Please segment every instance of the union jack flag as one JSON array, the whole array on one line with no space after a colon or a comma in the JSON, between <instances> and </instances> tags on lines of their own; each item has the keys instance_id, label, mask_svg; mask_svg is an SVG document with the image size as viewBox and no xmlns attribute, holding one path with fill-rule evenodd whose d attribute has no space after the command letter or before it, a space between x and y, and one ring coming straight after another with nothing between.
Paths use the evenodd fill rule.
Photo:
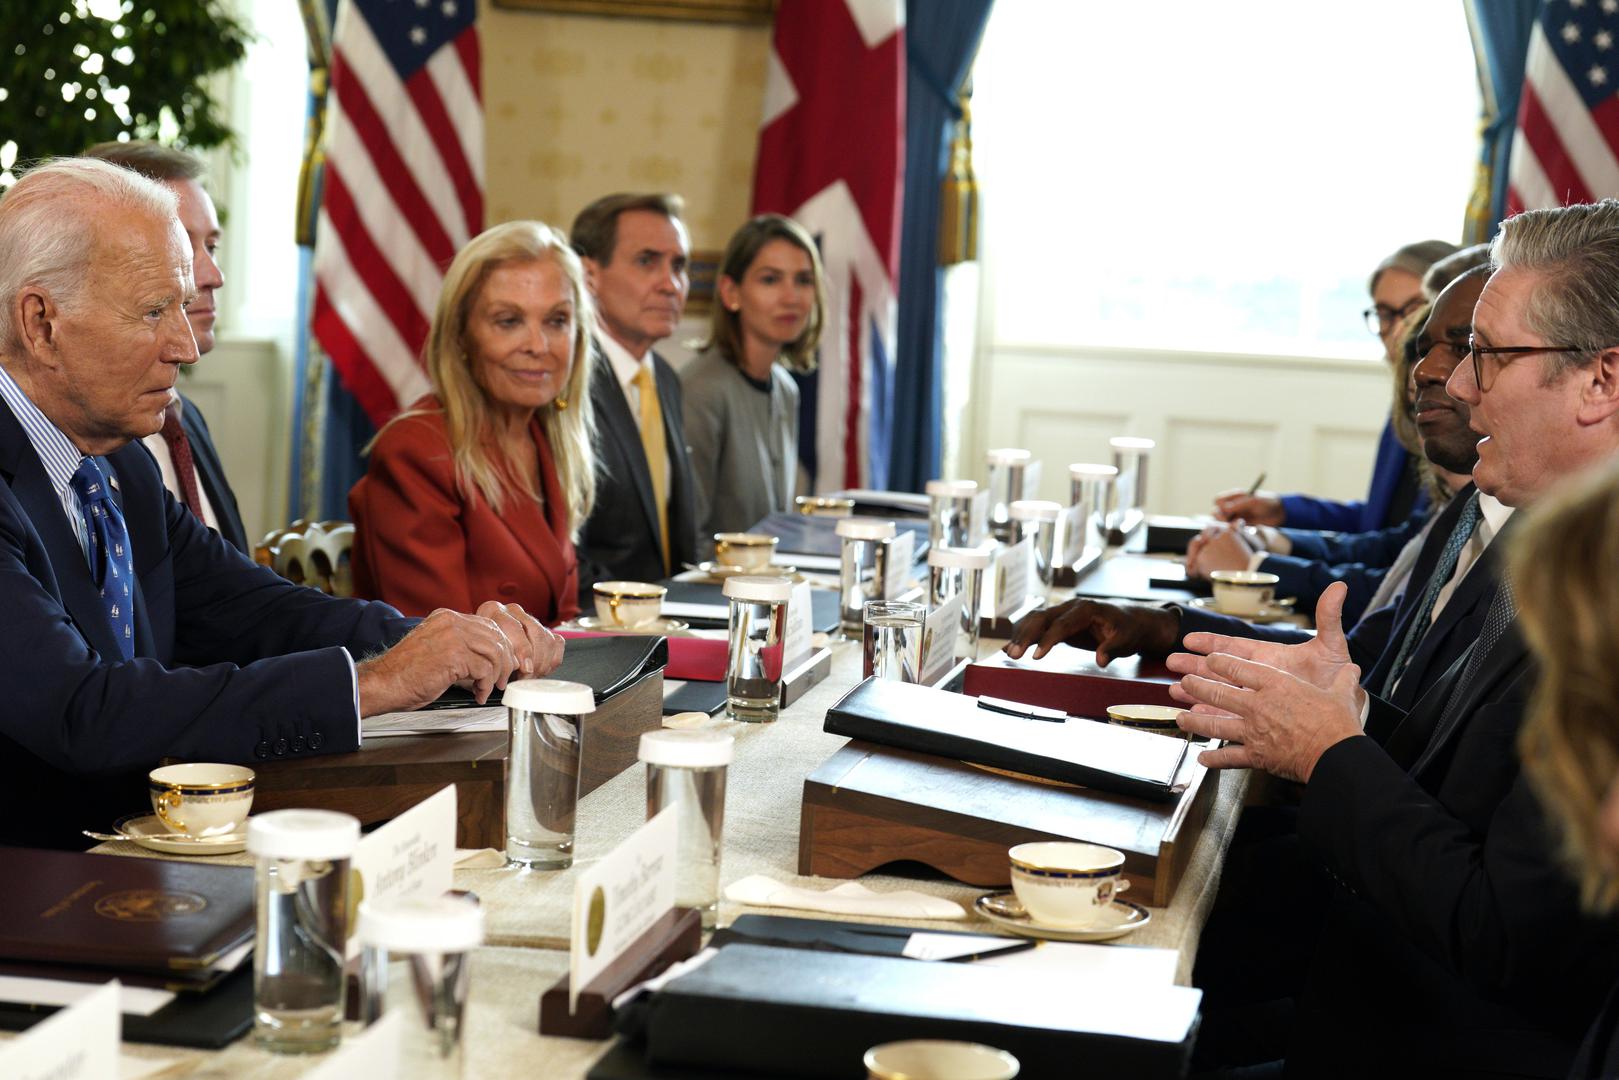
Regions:
<instances>
[{"instance_id":1,"label":"union jack flag","mask_svg":"<svg viewBox=\"0 0 1619 1080\"><path fill-rule=\"evenodd\" d=\"M483 123L475 0L341 0L334 27L323 190L315 240L313 330L345 384L377 427L429 389L420 359L445 270L457 251L483 229Z\"/></svg>"},{"instance_id":2,"label":"union jack flag","mask_svg":"<svg viewBox=\"0 0 1619 1080\"><path fill-rule=\"evenodd\" d=\"M901 199L904 163L904 0L780 0L774 29L754 190L754 212L781 212L794 218L818 239L827 276L828 303L817 372L805 380L802 457L817 491L887 486Z\"/></svg>"}]
</instances>

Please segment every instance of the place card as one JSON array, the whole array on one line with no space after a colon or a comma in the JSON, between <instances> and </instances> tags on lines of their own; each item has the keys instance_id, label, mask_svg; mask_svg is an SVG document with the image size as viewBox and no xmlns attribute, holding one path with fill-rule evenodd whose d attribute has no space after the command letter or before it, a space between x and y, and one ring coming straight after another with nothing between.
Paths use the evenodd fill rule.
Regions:
<instances>
[{"instance_id":1,"label":"place card","mask_svg":"<svg viewBox=\"0 0 1619 1080\"><path fill-rule=\"evenodd\" d=\"M1001 548L996 556L993 568L994 576L994 616L998 618L1014 613L1028 597L1033 555L1033 537L1027 537L1015 544Z\"/></svg>"},{"instance_id":2,"label":"place card","mask_svg":"<svg viewBox=\"0 0 1619 1080\"><path fill-rule=\"evenodd\" d=\"M0 1075L12 1080L104 1080L118 1075L121 1022L119 1011L119 983L110 981L11 1040L0 1043Z\"/></svg>"},{"instance_id":3,"label":"place card","mask_svg":"<svg viewBox=\"0 0 1619 1080\"><path fill-rule=\"evenodd\" d=\"M363 899L400 898L414 896L437 897L453 888L457 807L456 788L451 784L360 840L351 863L351 902L356 905ZM358 953L358 938L351 937L347 951L350 958Z\"/></svg>"},{"instance_id":4,"label":"place card","mask_svg":"<svg viewBox=\"0 0 1619 1080\"><path fill-rule=\"evenodd\" d=\"M339 1048L325 1057L321 1064L305 1074L305 1080L348 1080L360 1076L384 1078L400 1076L401 1051L406 1015L403 1009L393 1009L356 1035L346 1037Z\"/></svg>"},{"instance_id":5,"label":"place card","mask_svg":"<svg viewBox=\"0 0 1619 1080\"><path fill-rule=\"evenodd\" d=\"M933 685L948 672L954 661L957 641L961 627L964 596L958 593L929 611L925 619L922 639L920 665L920 680L923 685Z\"/></svg>"},{"instance_id":6,"label":"place card","mask_svg":"<svg viewBox=\"0 0 1619 1080\"><path fill-rule=\"evenodd\" d=\"M897 599L904 591L910 580L915 551L915 534L908 530L902 530L893 538L883 543L884 559L884 573L882 585L882 597L887 600Z\"/></svg>"},{"instance_id":7,"label":"place card","mask_svg":"<svg viewBox=\"0 0 1619 1080\"><path fill-rule=\"evenodd\" d=\"M807 582L799 582L792 587L787 609L785 636L783 644L783 671L794 670L813 650L813 611L811 587Z\"/></svg>"},{"instance_id":8,"label":"place card","mask_svg":"<svg viewBox=\"0 0 1619 1080\"><path fill-rule=\"evenodd\" d=\"M679 805L674 803L657 814L600 861L578 875L575 882L570 950L569 1011L575 1013L580 992L652 927L663 914L674 907Z\"/></svg>"},{"instance_id":9,"label":"place card","mask_svg":"<svg viewBox=\"0 0 1619 1080\"><path fill-rule=\"evenodd\" d=\"M1061 553L1059 566L1072 567L1083 556L1086 533L1085 510L1088 508L1082 503L1068 507L1059 517L1060 540L1059 549Z\"/></svg>"},{"instance_id":10,"label":"place card","mask_svg":"<svg viewBox=\"0 0 1619 1080\"><path fill-rule=\"evenodd\" d=\"M1039 491L1043 472L1042 463L1039 459L1031 459L1025 466L1023 474L1022 499L1027 500L1032 500L1040 498Z\"/></svg>"},{"instance_id":11,"label":"place card","mask_svg":"<svg viewBox=\"0 0 1619 1080\"><path fill-rule=\"evenodd\" d=\"M990 501L990 494L988 490L981 490L972 498L965 546L972 547L980 544L987 538Z\"/></svg>"}]
</instances>

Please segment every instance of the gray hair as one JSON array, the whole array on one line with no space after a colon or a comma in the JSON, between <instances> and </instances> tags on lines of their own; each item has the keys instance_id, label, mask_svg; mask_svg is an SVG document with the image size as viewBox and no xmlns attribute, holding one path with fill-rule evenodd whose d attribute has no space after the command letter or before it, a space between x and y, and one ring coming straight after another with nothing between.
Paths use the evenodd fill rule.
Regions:
<instances>
[{"instance_id":1,"label":"gray hair","mask_svg":"<svg viewBox=\"0 0 1619 1080\"><path fill-rule=\"evenodd\" d=\"M1524 322L1545 341L1575 346L1579 351L1554 354L1545 374L1548 384L1588 361L1590 354L1619 343L1619 200L1609 198L1596 203L1526 211L1503 222L1491 245L1492 262L1500 270L1530 271L1539 277L1524 309Z\"/></svg>"},{"instance_id":2,"label":"gray hair","mask_svg":"<svg viewBox=\"0 0 1619 1080\"><path fill-rule=\"evenodd\" d=\"M1452 283L1474 270L1489 266L1491 262L1489 243L1481 243L1464 248L1433 263L1422 277L1422 291L1427 298L1434 299Z\"/></svg>"},{"instance_id":3,"label":"gray hair","mask_svg":"<svg viewBox=\"0 0 1619 1080\"><path fill-rule=\"evenodd\" d=\"M1457 251L1456 245L1440 240L1426 240L1405 245L1382 260L1370 276L1367 289L1369 294L1374 292L1378 281L1385 271L1396 269L1408 272L1420 280L1433 264Z\"/></svg>"},{"instance_id":4,"label":"gray hair","mask_svg":"<svg viewBox=\"0 0 1619 1080\"><path fill-rule=\"evenodd\" d=\"M0 324L0 355L15 353L22 344L22 328L16 324L13 304L20 290L33 285L43 289L68 312L79 308L99 228L108 220L136 214L167 221L177 217L178 197L169 189L129 170L102 161L79 157L50 159L29 170L0 199Z\"/></svg>"}]
</instances>

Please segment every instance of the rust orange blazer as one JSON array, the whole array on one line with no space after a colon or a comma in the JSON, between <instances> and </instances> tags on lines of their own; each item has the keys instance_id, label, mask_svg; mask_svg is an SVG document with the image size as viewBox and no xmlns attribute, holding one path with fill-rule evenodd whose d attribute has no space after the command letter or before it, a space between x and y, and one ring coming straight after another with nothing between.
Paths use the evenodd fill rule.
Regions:
<instances>
[{"instance_id":1,"label":"rust orange blazer","mask_svg":"<svg viewBox=\"0 0 1619 1080\"><path fill-rule=\"evenodd\" d=\"M431 412L389 425L374 446L366 475L350 490L349 507L356 528L352 564L356 596L385 600L409 615L425 615L439 606L469 613L488 600L519 604L541 622L551 626L578 615L577 557L566 528L566 508L548 442L537 418L530 425L538 451L544 508L525 495L512 493L498 516L475 489L468 495L458 487L443 413ZM430 395L415 403L413 409L439 410L438 400Z\"/></svg>"}]
</instances>

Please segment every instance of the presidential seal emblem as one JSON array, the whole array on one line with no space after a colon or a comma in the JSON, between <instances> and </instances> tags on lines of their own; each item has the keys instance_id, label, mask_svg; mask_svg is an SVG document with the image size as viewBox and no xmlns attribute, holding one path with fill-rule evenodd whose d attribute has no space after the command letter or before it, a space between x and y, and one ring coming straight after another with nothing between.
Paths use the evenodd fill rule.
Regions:
<instances>
[{"instance_id":1,"label":"presidential seal emblem","mask_svg":"<svg viewBox=\"0 0 1619 1080\"><path fill-rule=\"evenodd\" d=\"M131 922L157 922L194 914L206 908L208 902L203 896L188 892L141 889L112 893L99 899L93 908L97 914L114 921Z\"/></svg>"}]
</instances>

